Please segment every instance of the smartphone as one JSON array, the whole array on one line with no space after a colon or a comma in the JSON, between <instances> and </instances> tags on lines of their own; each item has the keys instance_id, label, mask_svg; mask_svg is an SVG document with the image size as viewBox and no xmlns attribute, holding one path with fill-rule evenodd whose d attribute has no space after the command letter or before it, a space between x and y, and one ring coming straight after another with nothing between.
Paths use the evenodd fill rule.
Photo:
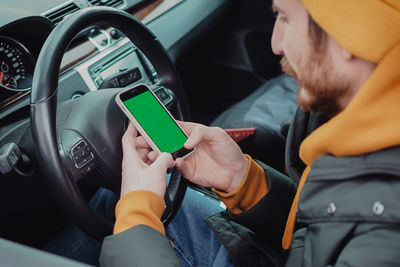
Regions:
<instances>
[{"instance_id":1,"label":"smartphone","mask_svg":"<svg viewBox=\"0 0 400 267\"><path fill-rule=\"evenodd\" d=\"M180 157L184 157L192 151L184 148L184 144L188 138L186 134L173 117L168 110L162 103L148 86L144 84L140 84L130 88L126 89L117 94L116 98L116 102L147 142L152 149L157 152L166 152L172 154L174 158Z\"/></svg>"}]
</instances>

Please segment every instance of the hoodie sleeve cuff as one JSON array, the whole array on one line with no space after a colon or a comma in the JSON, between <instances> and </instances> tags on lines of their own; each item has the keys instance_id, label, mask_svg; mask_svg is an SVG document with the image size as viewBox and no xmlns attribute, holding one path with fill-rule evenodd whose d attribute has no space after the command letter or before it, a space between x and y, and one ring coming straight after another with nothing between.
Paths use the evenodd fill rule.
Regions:
<instances>
[{"instance_id":1,"label":"hoodie sleeve cuff","mask_svg":"<svg viewBox=\"0 0 400 267\"><path fill-rule=\"evenodd\" d=\"M213 191L217 194L227 207L228 210L234 214L238 214L248 210L258 203L258 201L264 197L268 192L268 188L265 170L248 155L244 155L249 159L249 165L245 177L242 182L240 186L234 190L228 193L213 188Z\"/></svg>"},{"instance_id":2,"label":"hoodie sleeve cuff","mask_svg":"<svg viewBox=\"0 0 400 267\"><path fill-rule=\"evenodd\" d=\"M160 219L164 210L164 200L158 195L150 191L144 190L140 190L136 191L132 191L121 198L118 202L115 210L116 220L114 228L114 234L116 234L138 225L146 225L156 230L165 235L165 229Z\"/></svg>"}]
</instances>

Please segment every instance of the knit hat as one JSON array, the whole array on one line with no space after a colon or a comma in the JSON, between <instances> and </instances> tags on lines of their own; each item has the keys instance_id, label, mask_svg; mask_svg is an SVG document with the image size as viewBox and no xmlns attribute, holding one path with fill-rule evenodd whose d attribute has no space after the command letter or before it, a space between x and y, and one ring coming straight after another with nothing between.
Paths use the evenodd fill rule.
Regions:
<instances>
[{"instance_id":1,"label":"knit hat","mask_svg":"<svg viewBox=\"0 0 400 267\"><path fill-rule=\"evenodd\" d=\"M353 54L360 57L376 63L379 63L384 56L395 46L400 43L400 0L302 0L308 11L314 20L331 36L340 44L347 49Z\"/></svg>"}]
</instances>

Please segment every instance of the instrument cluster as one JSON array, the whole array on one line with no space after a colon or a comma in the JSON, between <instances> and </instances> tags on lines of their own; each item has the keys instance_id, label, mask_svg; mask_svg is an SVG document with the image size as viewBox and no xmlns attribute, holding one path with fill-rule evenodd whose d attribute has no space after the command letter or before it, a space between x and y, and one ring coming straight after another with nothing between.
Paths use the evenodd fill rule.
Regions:
<instances>
[{"instance_id":1,"label":"instrument cluster","mask_svg":"<svg viewBox=\"0 0 400 267\"><path fill-rule=\"evenodd\" d=\"M9 37L1 36L0 37L0 83L4 89L14 91L25 91L30 89L32 84L33 73L35 64L35 60L31 54L22 44L15 40Z\"/></svg>"},{"instance_id":2,"label":"instrument cluster","mask_svg":"<svg viewBox=\"0 0 400 267\"><path fill-rule=\"evenodd\" d=\"M5 105L10 98L20 95L28 93L31 88L35 63L35 59L26 47L15 39L5 36L0 36L0 105Z\"/></svg>"}]
</instances>

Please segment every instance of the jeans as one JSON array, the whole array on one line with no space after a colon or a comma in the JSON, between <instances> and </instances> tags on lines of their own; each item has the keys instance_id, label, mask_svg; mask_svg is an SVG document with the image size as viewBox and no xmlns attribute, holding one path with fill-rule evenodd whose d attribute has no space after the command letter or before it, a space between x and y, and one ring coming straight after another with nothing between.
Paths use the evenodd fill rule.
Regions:
<instances>
[{"instance_id":1,"label":"jeans","mask_svg":"<svg viewBox=\"0 0 400 267\"><path fill-rule=\"evenodd\" d=\"M99 264L98 260L100 255L101 247L101 242L98 241L90 237L79 229L76 225L70 224L53 239L47 245L44 249L49 252L85 263L98 266ZM112 192L106 189L99 189L91 200L90 203L91 208L97 213L103 215L111 221L115 220L114 212L118 197Z\"/></svg>"},{"instance_id":2,"label":"jeans","mask_svg":"<svg viewBox=\"0 0 400 267\"><path fill-rule=\"evenodd\" d=\"M193 189L188 188L184 199L181 206L175 217L166 228L167 235L174 245L175 250L183 266L213 266L217 267L232 266L229 262L228 253L214 233L206 223L205 218L223 210L224 208L220 206L220 202L202 195Z\"/></svg>"},{"instance_id":3,"label":"jeans","mask_svg":"<svg viewBox=\"0 0 400 267\"><path fill-rule=\"evenodd\" d=\"M178 257L181 261L183 266L232 266L229 262L228 253L212 231L205 222L205 218L223 210L218 201L207 197L190 188L188 188L184 199L180 208L175 217L166 228L166 232L168 237L172 242ZM99 265L98 261L101 249L101 242L91 238L74 225L70 225L65 229L53 240L48 244L45 250L63 256L93 265ZM114 210L118 197L111 191L104 189L100 189L93 198L90 203L91 207L98 213L100 213L111 219L114 217Z\"/></svg>"}]
</instances>

